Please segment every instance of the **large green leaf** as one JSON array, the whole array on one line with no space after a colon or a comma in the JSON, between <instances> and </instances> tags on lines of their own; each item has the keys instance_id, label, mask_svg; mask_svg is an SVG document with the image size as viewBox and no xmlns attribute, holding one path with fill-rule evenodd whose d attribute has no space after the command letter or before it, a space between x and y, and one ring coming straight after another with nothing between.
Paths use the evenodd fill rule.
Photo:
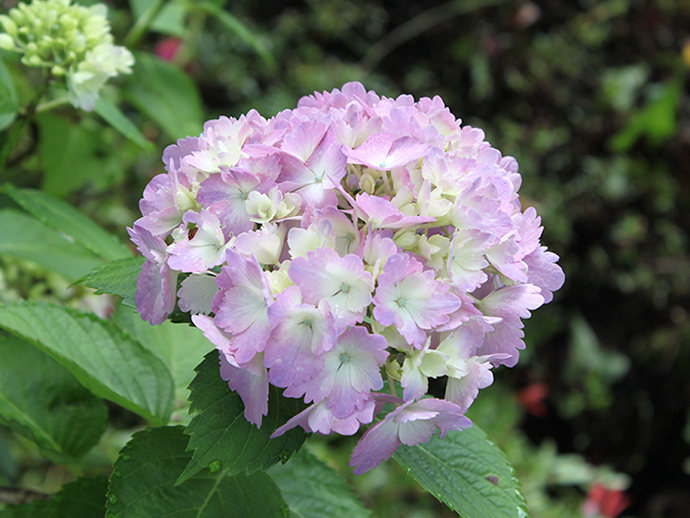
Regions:
<instances>
[{"instance_id":1,"label":"large green leaf","mask_svg":"<svg viewBox=\"0 0 690 518\"><path fill-rule=\"evenodd\" d=\"M198 328L183 324L176 324L166 320L161 325L153 326L143 320L139 314L125 307L118 307L114 315L114 321L131 336L156 355L165 363L172 375L175 388L175 407L180 410L176 414L176 418L188 419L188 415L180 416L180 412L184 409L186 414L190 392L188 388L195 375L195 367L199 365L209 351L214 349L213 344L207 340Z\"/></svg>"},{"instance_id":2,"label":"large green leaf","mask_svg":"<svg viewBox=\"0 0 690 518\"><path fill-rule=\"evenodd\" d=\"M75 281L104 262L90 252L25 213L11 209L0 209L0 226L3 230L0 242L0 253L32 261L47 269L58 273L71 281Z\"/></svg>"},{"instance_id":3,"label":"large green leaf","mask_svg":"<svg viewBox=\"0 0 690 518\"><path fill-rule=\"evenodd\" d=\"M69 517L88 518L102 518L105 511L105 497L107 486L107 479L103 477L81 478L73 482L64 485L49 501L38 501L28 504L10 507L0 512L0 518L65 518Z\"/></svg>"},{"instance_id":4,"label":"large green leaf","mask_svg":"<svg viewBox=\"0 0 690 518\"><path fill-rule=\"evenodd\" d=\"M400 445L393 457L422 487L464 518L526 518L528 514L524 497L519 483L509 462L503 453L476 424L469 428L450 432L442 440L438 435L434 435L429 442L414 446Z\"/></svg>"},{"instance_id":5,"label":"large green leaf","mask_svg":"<svg viewBox=\"0 0 690 518\"><path fill-rule=\"evenodd\" d=\"M102 185L103 176L109 177L116 173L112 170L113 164L108 161L99 148L101 144L99 129L94 120L84 120L77 122L53 113L42 113L37 117L40 133L38 153L44 175L41 189L57 196L64 196L90 182Z\"/></svg>"},{"instance_id":6,"label":"large green leaf","mask_svg":"<svg viewBox=\"0 0 690 518\"><path fill-rule=\"evenodd\" d=\"M117 295L123 298L123 304L136 309L135 295L136 291L136 281L144 262L142 257L131 258L108 262L96 268L78 281L77 282L91 288L95 289L97 294L106 294Z\"/></svg>"},{"instance_id":7,"label":"large green leaf","mask_svg":"<svg viewBox=\"0 0 690 518\"><path fill-rule=\"evenodd\" d=\"M123 259L132 257L131 251L117 238L104 230L87 216L62 200L40 191L32 189L19 189L10 184L6 184L3 189L15 202L45 225L59 231L63 235L70 237L73 241L106 260L112 260Z\"/></svg>"},{"instance_id":8,"label":"large green leaf","mask_svg":"<svg viewBox=\"0 0 690 518\"><path fill-rule=\"evenodd\" d=\"M109 124L123 135L146 151L151 152L154 148L153 144L145 138L136 125L129 120L120 110L115 103L100 96L94 106L94 111L100 116Z\"/></svg>"},{"instance_id":9,"label":"large green leaf","mask_svg":"<svg viewBox=\"0 0 690 518\"><path fill-rule=\"evenodd\" d=\"M329 466L303 448L291 457L287 463L277 465L270 469L269 474L280 489L285 500L288 504L293 516L304 518L367 518L372 515L361 503L344 480Z\"/></svg>"},{"instance_id":10,"label":"large green leaf","mask_svg":"<svg viewBox=\"0 0 690 518\"><path fill-rule=\"evenodd\" d=\"M230 475L226 470L219 469L209 470L176 486L175 481L184 469L192 454L186 451L188 439L181 427L166 427L146 430L135 434L131 440L122 450L111 474L107 500L107 518L173 517L178 518L259 518L286 517L287 507L273 481L264 473Z\"/></svg>"},{"instance_id":11,"label":"large green leaf","mask_svg":"<svg viewBox=\"0 0 690 518\"><path fill-rule=\"evenodd\" d=\"M162 361L123 332L114 324L91 315L66 308L42 303L21 302L0 306L0 326L35 345L53 357L70 371L82 384L96 395L110 400L140 415L155 424L163 424L167 422L173 406L173 385L171 375Z\"/></svg>"},{"instance_id":12,"label":"large green leaf","mask_svg":"<svg viewBox=\"0 0 690 518\"><path fill-rule=\"evenodd\" d=\"M17 116L18 108L18 98L14 82L4 62L0 58L0 131L4 130L12 124Z\"/></svg>"},{"instance_id":13,"label":"large green leaf","mask_svg":"<svg viewBox=\"0 0 690 518\"><path fill-rule=\"evenodd\" d=\"M231 475L242 472L252 473L257 470L267 468L280 460L284 460L300 448L306 437L305 433L299 426L274 439L270 439L270 435L290 418L302 410L304 406L300 400L283 398L280 391L272 386L269 392L269 414L263 418L261 430L244 418L244 406L239 395L229 389L227 383L221 379L219 371L218 352L212 351L197 368L197 374L190 386L191 411L198 411L185 431L190 436L189 449L194 451L193 456L177 483L183 482L214 462L219 462Z\"/></svg>"},{"instance_id":14,"label":"large green leaf","mask_svg":"<svg viewBox=\"0 0 690 518\"><path fill-rule=\"evenodd\" d=\"M31 439L38 445L68 457L80 457L98 442L107 425L107 408L104 402L89 392L63 367L49 356L27 343L13 336L0 332L0 420L19 433Z\"/></svg>"},{"instance_id":15,"label":"large green leaf","mask_svg":"<svg viewBox=\"0 0 690 518\"><path fill-rule=\"evenodd\" d=\"M131 77L125 90L126 97L141 111L157 123L173 140L190 135L198 135L202 130L203 117L201 103L198 91L194 83L184 71L150 54L139 52L136 56L136 63Z\"/></svg>"},{"instance_id":16,"label":"large green leaf","mask_svg":"<svg viewBox=\"0 0 690 518\"><path fill-rule=\"evenodd\" d=\"M175 0L169 1L163 5L162 0L130 0L130 5L137 23L146 23L149 30L165 34L173 35L183 37L186 32L184 21L189 6L194 4L183 0Z\"/></svg>"}]
</instances>

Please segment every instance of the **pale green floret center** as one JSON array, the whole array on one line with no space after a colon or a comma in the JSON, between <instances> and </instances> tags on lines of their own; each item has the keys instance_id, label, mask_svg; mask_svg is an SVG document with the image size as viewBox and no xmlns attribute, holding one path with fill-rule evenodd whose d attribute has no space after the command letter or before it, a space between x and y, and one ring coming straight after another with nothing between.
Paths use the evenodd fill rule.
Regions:
<instances>
[{"instance_id":1,"label":"pale green floret center","mask_svg":"<svg viewBox=\"0 0 690 518\"><path fill-rule=\"evenodd\" d=\"M401 307L405 307L407 302L406 299L407 298L402 297L396 300L397 304Z\"/></svg>"},{"instance_id":2,"label":"pale green floret center","mask_svg":"<svg viewBox=\"0 0 690 518\"><path fill-rule=\"evenodd\" d=\"M343 283L340 288L340 291L343 293L348 293L350 290L350 286L344 283Z\"/></svg>"},{"instance_id":3,"label":"pale green floret center","mask_svg":"<svg viewBox=\"0 0 690 518\"><path fill-rule=\"evenodd\" d=\"M340 360L341 364L345 364L350 362L351 358L350 357L347 353L341 353L340 356Z\"/></svg>"}]
</instances>

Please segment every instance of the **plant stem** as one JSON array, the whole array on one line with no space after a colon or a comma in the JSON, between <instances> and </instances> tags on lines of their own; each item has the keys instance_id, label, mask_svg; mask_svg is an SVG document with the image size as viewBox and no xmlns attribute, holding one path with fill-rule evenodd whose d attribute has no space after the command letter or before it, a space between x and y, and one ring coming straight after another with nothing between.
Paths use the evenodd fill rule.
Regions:
<instances>
[{"instance_id":1,"label":"plant stem","mask_svg":"<svg viewBox=\"0 0 690 518\"><path fill-rule=\"evenodd\" d=\"M130 48L134 48L139 42L162 8L166 0L158 0L143 13L135 23L127 35L124 40L124 46Z\"/></svg>"}]
</instances>

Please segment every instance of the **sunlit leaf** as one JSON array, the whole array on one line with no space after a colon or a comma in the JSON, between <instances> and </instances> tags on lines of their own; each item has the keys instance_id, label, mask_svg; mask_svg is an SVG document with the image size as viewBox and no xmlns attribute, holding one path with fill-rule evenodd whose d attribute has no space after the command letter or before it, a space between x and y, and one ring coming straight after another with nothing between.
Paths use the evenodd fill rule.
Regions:
<instances>
[{"instance_id":1,"label":"sunlit leaf","mask_svg":"<svg viewBox=\"0 0 690 518\"><path fill-rule=\"evenodd\" d=\"M450 432L442 439L436 434L428 442L415 446L400 445L393 457L422 487L464 518L488 517L497 518L524 518L528 516L525 500L519 483L516 478L512 467L503 453L486 435L476 424L469 428Z\"/></svg>"},{"instance_id":2,"label":"sunlit leaf","mask_svg":"<svg viewBox=\"0 0 690 518\"><path fill-rule=\"evenodd\" d=\"M122 259L132 257L132 254L126 246L114 236L101 228L87 216L62 200L40 191L32 189L19 189L9 184L2 188L9 196L25 210L47 226L53 228L88 250L101 257L108 260Z\"/></svg>"},{"instance_id":3,"label":"sunlit leaf","mask_svg":"<svg viewBox=\"0 0 690 518\"><path fill-rule=\"evenodd\" d=\"M156 425L166 423L171 412L173 403L173 386L171 376L164 364L154 355L124 333L112 322L99 319L93 315L62 307L41 303L20 302L0 306L0 327L28 341L50 355L65 367L87 388L96 395L110 400L140 415Z\"/></svg>"},{"instance_id":4,"label":"sunlit leaf","mask_svg":"<svg viewBox=\"0 0 690 518\"><path fill-rule=\"evenodd\" d=\"M3 230L0 242L0 253L14 257L32 261L49 270L60 274L70 281L75 281L103 263L103 260L27 214L13 209L0 209L0 226Z\"/></svg>"},{"instance_id":5,"label":"sunlit leaf","mask_svg":"<svg viewBox=\"0 0 690 518\"><path fill-rule=\"evenodd\" d=\"M97 294L104 294L117 295L122 297L124 306L125 305L136 309L135 295L136 291L136 280L141 270L144 259L140 257L133 257L133 258L110 261L96 268L80 279L77 282L91 288L95 289Z\"/></svg>"}]
</instances>

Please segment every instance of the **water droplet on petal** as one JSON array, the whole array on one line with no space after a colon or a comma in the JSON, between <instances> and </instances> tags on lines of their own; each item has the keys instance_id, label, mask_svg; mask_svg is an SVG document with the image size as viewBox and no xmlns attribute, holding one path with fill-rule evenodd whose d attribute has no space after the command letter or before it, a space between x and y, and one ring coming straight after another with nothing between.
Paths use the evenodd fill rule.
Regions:
<instances>
[{"instance_id":1,"label":"water droplet on petal","mask_svg":"<svg viewBox=\"0 0 690 518\"><path fill-rule=\"evenodd\" d=\"M210 462L208 466L209 472L212 473L220 471L222 468L222 462L219 460L215 460L211 462Z\"/></svg>"}]
</instances>

